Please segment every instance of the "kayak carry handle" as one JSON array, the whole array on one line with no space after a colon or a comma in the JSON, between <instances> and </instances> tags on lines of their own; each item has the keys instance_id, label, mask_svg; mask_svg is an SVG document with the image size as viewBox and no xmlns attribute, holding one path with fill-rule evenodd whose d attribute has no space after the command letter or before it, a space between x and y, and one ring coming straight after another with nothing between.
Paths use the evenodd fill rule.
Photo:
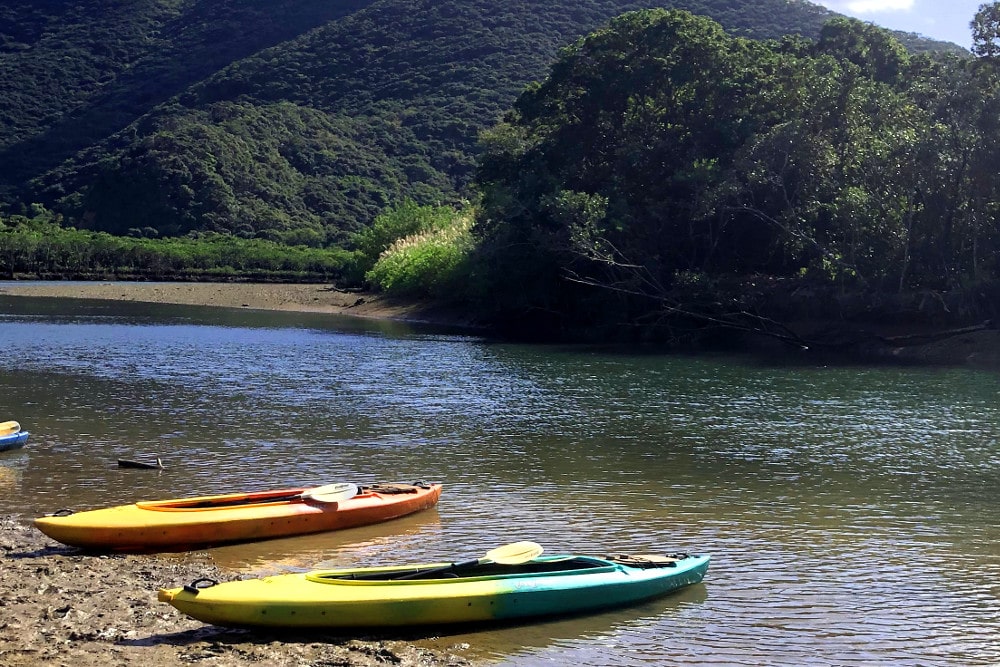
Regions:
<instances>
[{"instance_id":1,"label":"kayak carry handle","mask_svg":"<svg viewBox=\"0 0 1000 667\"><path fill-rule=\"evenodd\" d=\"M200 578L189 584L182 587L184 591L197 595L200 590L214 586L218 584L218 581L208 578Z\"/></svg>"}]
</instances>

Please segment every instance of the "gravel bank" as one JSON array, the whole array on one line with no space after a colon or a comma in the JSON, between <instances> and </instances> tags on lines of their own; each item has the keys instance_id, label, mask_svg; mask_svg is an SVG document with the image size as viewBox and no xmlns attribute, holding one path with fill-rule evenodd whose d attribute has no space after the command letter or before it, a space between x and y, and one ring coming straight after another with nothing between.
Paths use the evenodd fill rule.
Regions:
<instances>
[{"instance_id":1,"label":"gravel bank","mask_svg":"<svg viewBox=\"0 0 1000 667\"><path fill-rule=\"evenodd\" d=\"M0 608L0 665L7 667L108 667L116 665L154 665L164 667L267 665L277 667L333 666L350 667L395 665L399 667L471 665L458 652L432 651L403 641L358 635L314 633L297 636L218 628L187 618L165 603L156 602L158 587L182 585L206 576L222 580L237 578L216 568L207 552L152 555L89 555L52 541L23 520L12 516L0 518Z\"/></svg>"}]
</instances>

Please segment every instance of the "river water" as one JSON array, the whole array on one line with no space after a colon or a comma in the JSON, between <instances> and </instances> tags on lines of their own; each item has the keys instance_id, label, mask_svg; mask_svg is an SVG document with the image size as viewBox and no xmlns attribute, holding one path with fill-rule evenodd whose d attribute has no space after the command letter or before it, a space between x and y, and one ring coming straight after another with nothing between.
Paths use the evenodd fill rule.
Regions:
<instances>
[{"instance_id":1,"label":"river water","mask_svg":"<svg viewBox=\"0 0 1000 667\"><path fill-rule=\"evenodd\" d=\"M219 565L243 572L266 573L310 568L476 558L496 546L519 540L537 540L551 553L709 553L714 559L704 583L664 599L602 614L416 638L429 647L469 643L468 657L513 665L1000 665L1000 374L976 370L873 367L774 366L739 358L696 358L567 347L511 345L459 333L321 315L0 296L0 420L16 419L33 434L24 450L0 454L0 512L28 518L62 508L83 509L150 499L352 481L441 481L446 487L438 508L397 521L360 529L211 550ZM120 469L116 459L160 456L163 471Z\"/></svg>"}]
</instances>

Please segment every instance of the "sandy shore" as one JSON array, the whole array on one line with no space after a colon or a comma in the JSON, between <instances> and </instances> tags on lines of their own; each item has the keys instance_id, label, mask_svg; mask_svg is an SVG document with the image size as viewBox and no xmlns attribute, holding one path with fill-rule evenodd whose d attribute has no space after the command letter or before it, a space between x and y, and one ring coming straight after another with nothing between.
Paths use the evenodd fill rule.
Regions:
<instances>
[{"instance_id":1,"label":"sandy shore","mask_svg":"<svg viewBox=\"0 0 1000 667\"><path fill-rule=\"evenodd\" d=\"M339 291L326 284L222 283L65 282L22 283L14 282L0 282L0 295L75 298L211 306L265 310L312 312L467 327L474 327L475 323L458 313L431 304L395 301L376 294Z\"/></svg>"},{"instance_id":2,"label":"sandy shore","mask_svg":"<svg viewBox=\"0 0 1000 667\"><path fill-rule=\"evenodd\" d=\"M0 608L0 666L9 667L104 667L115 665L151 665L165 667L266 665L270 667L325 665L356 667L392 664L401 667L470 665L457 649L433 651L393 638L381 638L360 633L336 634L323 632L295 635L225 629L192 620L156 599L156 589L186 584L206 576L221 581L237 578L233 573L220 571L206 552L154 555L90 555L52 541L20 518L4 517L0 519Z\"/></svg>"}]
</instances>

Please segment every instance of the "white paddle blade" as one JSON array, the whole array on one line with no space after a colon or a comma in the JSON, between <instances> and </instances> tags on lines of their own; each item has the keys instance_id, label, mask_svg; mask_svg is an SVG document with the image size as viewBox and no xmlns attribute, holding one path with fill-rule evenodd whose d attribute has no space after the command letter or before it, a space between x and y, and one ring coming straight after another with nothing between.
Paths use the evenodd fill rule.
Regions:
<instances>
[{"instance_id":1,"label":"white paddle blade","mask_svg":"<svg viewBox=\"0 0 1000 667\"><path fill-rule=\"evenodd\" d=\"M498 547L486 553L486 559L498 564L511 565L524 563L536 558L542 554L544 550L542 546L534 542L528 541L522 541Z\"/></svg>"},{"instance_id":2,"label":"white paddle blade","mask_svg":"<svg viewBox=\"0 0 1000 667\"><path fill-rule=\"evenodd\" d=\"M309 489L301 494L304 499L325 503L333 503L348 499L357 495L358 491L357 485L349 483L337 483Z\"/></svg>"}]
</instances>

